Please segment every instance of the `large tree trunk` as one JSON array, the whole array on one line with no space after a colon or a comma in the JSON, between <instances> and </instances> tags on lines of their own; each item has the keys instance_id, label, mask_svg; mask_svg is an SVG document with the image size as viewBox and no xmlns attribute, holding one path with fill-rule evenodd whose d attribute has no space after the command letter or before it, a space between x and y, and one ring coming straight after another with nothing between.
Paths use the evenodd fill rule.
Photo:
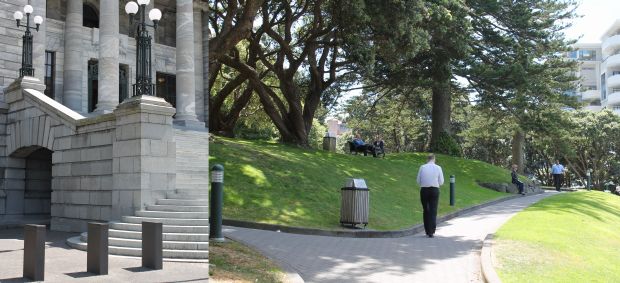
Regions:
<instances>
[{"instance_id":1,"label":"large tree trunk","mask_svg":"<svg viewBox=\"0 0 620 283\"><path fill-rule=\"evenodd\" d=\"M445 59L438 59L434 67L432 75L433 82L432 85L432 115L430 148L434 151L441 150L438 146L439 139L442 134L452 135L451 122L451 94L450 87L451 73L449 60ZM439 152L443 154L448 152Z\"/></svg>"},{"instance_id":2,"label":"large tree trunk","mask_svg":"<svg viewBox=\"0 0 620 283\"><path fill-rule=\"evenodd\" d=\"M516 129L513 136L512 145L512 164L516 164L518 167L518 172L522 174L524 173L524 154L525 136L524 132L520 129Z\"/></svg>"}]
</instances>

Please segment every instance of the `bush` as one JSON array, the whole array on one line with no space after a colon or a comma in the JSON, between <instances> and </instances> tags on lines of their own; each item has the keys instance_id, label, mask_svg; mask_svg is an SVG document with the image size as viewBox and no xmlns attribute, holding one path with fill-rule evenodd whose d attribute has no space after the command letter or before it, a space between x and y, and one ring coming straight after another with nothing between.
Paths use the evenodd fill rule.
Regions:
<instances>
[{"instance_id":1,"label":"bush","mask_svg":"<svg viewBox=\"0 0 620 283\"><path fill-rule=\"evenodd\" d=\"M436 140L435 144L431 144L431 151L435 153L440 153L452 156L458 157L462 157L462 150L460 146L452 136L446 132L442 132Z\"/></svg>"}]
</instances>

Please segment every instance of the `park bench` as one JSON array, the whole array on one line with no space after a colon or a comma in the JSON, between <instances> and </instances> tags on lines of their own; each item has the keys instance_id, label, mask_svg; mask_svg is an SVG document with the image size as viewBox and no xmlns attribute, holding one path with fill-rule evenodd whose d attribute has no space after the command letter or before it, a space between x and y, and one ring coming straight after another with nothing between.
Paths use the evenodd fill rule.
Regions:
<instances>
[{"instance_id":1,"label":"park bench","mask_svg":"<svg viewBox=\"0 0 620 283\"><path fill-rule=\"evenodd\" d=\"M354 154L363 153L366 157L370 152L374 157L378 157L380 154L383 158L385 157L385 153L384 148L378 147L379 146L374 146L371 144L365 144L361 146L355 146L353 142L354 141L347 141L347 143L349 147L349 152L350 154Z\"/></svg>"}]
</instances>

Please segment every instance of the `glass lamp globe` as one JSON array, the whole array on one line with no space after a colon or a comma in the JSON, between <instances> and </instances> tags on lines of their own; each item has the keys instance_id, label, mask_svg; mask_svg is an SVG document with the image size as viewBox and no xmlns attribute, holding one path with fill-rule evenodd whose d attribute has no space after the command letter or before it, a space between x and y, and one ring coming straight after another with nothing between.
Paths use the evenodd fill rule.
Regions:
<instances>
[{"instance_id":1,"label":"glass lamp globe","mask_svg":"<svg viewBox=\"0 0 620 283\"><path fill-rule=\"evenodd\" d=\"M127 3L125 7L125 10L127 14L133 15L137 13L139 8L138 4L135 2L131 1Z\"/></svg>"},{"instance_id":2,"label":"glass lamp globe","mask_svg":"<svg viewBox=\"0 0 620 283\"><path fill-rule=\"evenodd\" d=\"M34 23L38 25L39 25L43 22L43 18L40 16L35 16L34 19Z\"/></svg>"},{"instance_id":3,"label":"glass lamp globe","mask_svg":"<svg viewBox=\"0 0 620 283\"><path fill-rule=\"evenodd\" d=\"M33 7L30 5L25 5L24 8L24 12L27 14L29 14L33 12Z\"/></svg>"},{"instance_id":4,"label":"glass lamp globe","mask_svg":"<svg viewBox=\"0 0 620 283\"><path fill-rule=\"evenodd\" d=\"M149 13L149 19L153 21L159 21L161 19L162 15L161 11L160 10L155 8L156 9L152 9Z\"/></svg>"},{"instance_id":5,"label":"glass lamp globe","mask_svg":"<svg viewBox=\"0 0 620 283\"><path fill-rule=\"evenodd\" d=\"M13 16L14 16L15 21L16 20L20 20L23 19L23 15L22 12L18 11L16 11Z\"/></svg>"}]
</instances>

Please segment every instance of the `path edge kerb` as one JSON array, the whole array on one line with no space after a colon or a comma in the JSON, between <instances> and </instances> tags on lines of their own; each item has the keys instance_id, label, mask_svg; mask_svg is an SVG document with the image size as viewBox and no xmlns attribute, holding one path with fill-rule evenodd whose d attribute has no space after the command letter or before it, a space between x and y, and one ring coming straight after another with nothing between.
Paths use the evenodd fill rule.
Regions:
<instances>
[{"instance_id":1,"label":"path edge kerb","mask_svg":"<svg viewBox=\"0 0 620 283\"><path fill-rule=\"evenodd\" d=\"M489 283L501 283L501 280L495 270L493 266L493 261L492 259L493 255L492 251L492 247L494 243L494 234L488 234L483 242L481 253L481 269L484 281L484 282Z\"/></svg>"},{"instance_id":2,"label":"path edge kerb","mask_svg":"<svg viewBox=\"0 0 620 283\"><path fill-rule=\"evenodd\" d=\"M380 231L368 230L327 230L312 228L308 228L261 223L229 219L223 219L223 224L228 226L264 230L296 234L322 236L360 238L398 238L413 235L425 231L422 223L403 230ZM444 222L475 210L499 203L517 198L524 197L520 195L515 195L497 199L484 203L468 207L442 216L437 219L438 223ZM529 194L528 196L536 195L543 192Z\"/></svg>"}]
</instances>

